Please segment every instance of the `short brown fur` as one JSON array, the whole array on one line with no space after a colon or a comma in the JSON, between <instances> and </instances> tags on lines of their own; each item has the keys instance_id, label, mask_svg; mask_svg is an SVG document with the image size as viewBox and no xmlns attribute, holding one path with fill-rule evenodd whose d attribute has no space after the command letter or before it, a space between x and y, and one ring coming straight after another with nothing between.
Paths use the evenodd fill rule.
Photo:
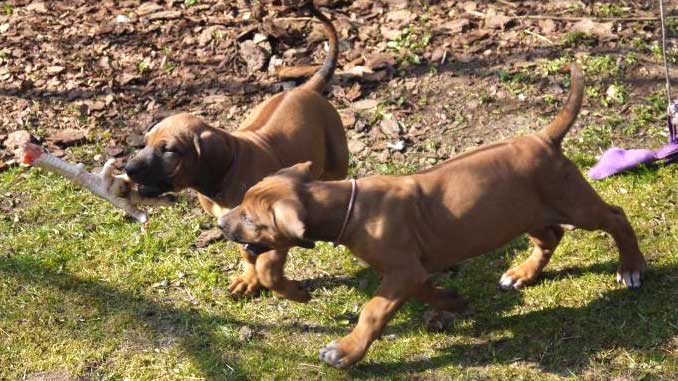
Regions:
<instances>
[{"instance_id":1,"label":"short brown fur","mask_svg":"<svg viewBox=\"0 0 678 381\"><path fill-rule=\"evenodd\" d=\"M314 179L334 180L346 178L348 163L348 151L344 130L337 110L320 94L334 72L338 53L336 32L330 21L311 5L312 12L323 22L330 41L330 53L321 69L305 84L295 89L275 95L253 109L237 131L231 133L212 127L193 115L182 113L166 118L152 128L146 135L146 147L127 163L126 169L128 176L150 195L190 188L197 190L200 204L211 215L218 217L240 203L246 190L264 177L280 169L300 162L309 161L313 162L312 175ZM255 268L255 256L241 249L246 271L231 283L229 290L236 295L252 295L263 286L293 300L308 301L308 293L282 275L287 251L272 251L259 257Z\"/></svg>"},{"instance_id":2,"label":"short brown fur","mask_svg":"<svg viewBox=\"0 0 678 381\"><path fill-rule=\"evenodd\" d=\"M629 288L639 287L641 274L646 266L634 232L622 209L605 203L583 177L575 165L562 154L560 143L577 116L583 96L584 83L579 67L572 65L572 86L567 104L550 125L536 134L507 140L465 153L437 166L410 176L374 176L358 180L354 207L341 242L382 276L382 282L374 297L363 307L358 323L351 334L321 349L320 358L332 366L346 367L360 360L400 306L409 298L417 298L443 310L458 310L465 304L455 291L436 287L431 283L431 274L447 269L459 261L497 249L518 235L527 233L535 246L533 253L525 262L505 272L499 284L506 288L519 288L535 280L549 261L563 234L563 226L606 231L612 235L620 253L618 276ZM245 196L241 205L220 219L220 225L228 239L282 249L310 240L335 240L345 218L351 195L351 184L346 181L322 182L312 180L310 163L302 163L283 170L255 185ZM249 220L256 229L242 222Z\"/></svg>"}]
</instances>

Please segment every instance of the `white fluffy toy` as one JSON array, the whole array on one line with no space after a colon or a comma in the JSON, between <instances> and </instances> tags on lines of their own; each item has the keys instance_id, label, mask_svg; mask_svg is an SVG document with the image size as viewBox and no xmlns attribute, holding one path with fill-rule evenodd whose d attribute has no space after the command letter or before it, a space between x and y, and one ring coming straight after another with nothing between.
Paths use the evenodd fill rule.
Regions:
<instances>
[{"instance_id":1,"label":"white fluffy toy","mask_svg":"<svg viewBox=\"0 0 678 381\"><path fill-rule=\"evenodd\" d=\"M38 145L31 143L26 143L23 148L21 161L25 164L36 166L58 174L87 189L97 196L107 201L141 223L146 223L148 218L145 212L137 208L138 205L168 205L172 203L167 197L155 198L146 198L140 195L126 175L113 176L113 159L107 160L100 174L94 174L87 171L82 164L73 164L51 155Z\"/></svg>"}]
</instances>

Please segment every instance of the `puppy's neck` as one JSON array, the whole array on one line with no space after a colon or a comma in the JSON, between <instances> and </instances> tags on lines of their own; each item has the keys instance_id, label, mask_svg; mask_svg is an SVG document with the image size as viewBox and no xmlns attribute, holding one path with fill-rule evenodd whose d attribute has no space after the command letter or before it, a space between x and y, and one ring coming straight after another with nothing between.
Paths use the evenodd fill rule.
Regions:
<instances>
[{"instance_id":1,"label":"puppy's neck","mask_svg":"<svg viewBox=\"0 0 678 381\"><path fill-rule=\"evenodd\" d=\"M351 216L349 216L348 224L340 242L336 242L345 220L351 196L351 182L347 181L317 182L311 182L306 185L307 194L306 205L307 212L305 236L309 239L339 243L346 241L349 237L350 226L352 222Z\"/></svg>"}]
</instances>

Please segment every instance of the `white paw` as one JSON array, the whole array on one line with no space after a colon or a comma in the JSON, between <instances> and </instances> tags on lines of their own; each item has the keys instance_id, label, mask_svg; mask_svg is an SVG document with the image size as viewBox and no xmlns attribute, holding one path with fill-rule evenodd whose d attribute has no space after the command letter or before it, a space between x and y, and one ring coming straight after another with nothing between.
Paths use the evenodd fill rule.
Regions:
<instances>
[{"instance_id":1,"label":"white paw","mask_svg":"<svg viewBox=\"0 0 678 381\"><path fill-rule=\"evenodd\" d=\"M633 271L629 271L617 272L617 282L621 284L622 282L628 289L636 289L640 288L641 284L641 275L640 271L637 270Z\"/></svg>"},{"instance_id":2,"label":"white paw","mask_svg":"<svg viewBox=\"0 0 678 381\"><path fill-rule=\"evenodd\" d=\"M504 290L514 289L518 289L523 286L523 281L519 279L515 279L507 274L503 274L499 282L499 287Z\"/></svg>"},{"instance_id":3,"label":"white paw","mask_svg":"<svg viewBox=\"0 0 678 381\"><path fill-rule=\"evenodd\" d=\"M337 368L342 366L343 354L340 350L336 341L333 341L321 349L319 353L319 359L329 365Z\"/></svg>"}]
</instances>

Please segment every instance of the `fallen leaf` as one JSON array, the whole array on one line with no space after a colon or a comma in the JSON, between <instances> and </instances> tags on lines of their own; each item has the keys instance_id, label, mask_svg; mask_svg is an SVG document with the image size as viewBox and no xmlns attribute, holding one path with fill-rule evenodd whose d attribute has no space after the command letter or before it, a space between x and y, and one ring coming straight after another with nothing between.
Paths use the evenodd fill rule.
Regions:
<instances>
[{"instance_id":1,"label":"fallen leaf","mask_svg":"<svg viewBox=\"0 0 678 381\"><path fill-rule=\"evenodd\" d=\"M369 56L366 60L366 66L373 70L378 69L392 67L395 65L396 61L392 54L388 53L380 53L378 54Z\"/></svg>"},{"instance_id":2,"label":"fallen leaf","mask_svg":"<svg viewBox=\"0 0 678 381\"><path fill-rule=\"evenodd\" d=\"M495 14L491 13L486 16L485 21L485 27L493 29L505 29L509 24L512 20L512 18L502 13L497 13Z\"/></svg>"},{"instance_id":3,"label":"fallen leaf","mask_svg":"<svg viewBox=\"0 0 678 381\"><path fill-rule=\"evenodd\" d=\"M349 109L343 109L345 110L340 110L339 113L342 123L343 127L347 129L351 129L354 127L356 120L355 112L353 110Z\"/></svg>"},{"instance_id":4,"label":"fallen leaf","mask_svg":"<svg viewBox=\"0 0 678 381\"><path fill-rule=\"evenodd\" d=\"M416 19L417 16L411 11L404 9L399 9L397 10L391 11L386 14L386 21L392 21L398 23L408 23Z\"/></svg>"},{"instance_id":5,"label":"fallen leaf","mask_svg":"<svg viewBox=\"0 0 678 381\"><path fill-rule=\"evenodd\" d=\"M604 38L613 37L613 30L614 22L596 22L591 19L587 18L574 24L571 28L572 31L581 32L590 35Z\"/></svg>"},{"instance_id":6,"label":"fallen leaf","mask_svg":"<svg viewBox=\"0 0 678 381\"><path fill-rule=\"evenodd\" d=\"M389 136L397 136L400 132L400 126L397 120L392 116L385 116L380 123L379 128L382 133Z\"/></svg>"},{"instance_id":7,"label":"fallen leaf","mask_svg":"<svg viewBox=\"0 0 678 381\"><path fill-rule=\"evenodd\" d=\"M49 11L45 3L43 2L33 2L25 7L26 10L41 14L45 14L50 12Z\"/></svg>"},{"instance_id":8,"label":"fallen leaf","mask_svg":"<svg viewBox=\"0 0 678 381\"><path fill-rule=\"evenodd\" d=\"M388 40L395 40L400 36L402 32L399 30L390 28L383 26L381 27L380 28L380 32L383 37Z\"/></svg>"},{"instance_id":9,"label":"fallen leaf","mask_svg":"<svg viewBox=\"0 0 678 381\"><path fill-rule=\"evenodd\" d=\"M374 73L372 69L366 66L363 66L359 65L357 66L352 67L349 69L338 73L338 75L340 75L345 76L351 78L355 77L358 78L362 78L365 74L369 74Z\"/></svg>"},{"instance_id":10,"label":"fallen leaf","mask_svg":"<svg viewBox=\"0 0 678 381\"><path fill-rule=\"evenodd\" d=\"M100 111L104 109L106 105L107 104L103 101L98 100L100 101L95 101L91 104L90 109L96 111Z\"/></svg>"},{"instance_id":11,"label":"fallen leaf","mask_svg":"<svg viewBox=\"0 0 678 381\"><path fill-rule=\"evenodd\" d=\"M196 247L203 248L208 246L213 243L224 239L221 229L216 228L205 231L203 231L196 240L195 243Z\"/></svg>"},{"instance_id":12,"label":"fallen leaf","mask_svg":"<svg viewBox=\"0 0 678 381\"><path fill-rule=\"evenodd\" d=\"M457 19L438 25L434 30L439 33L454 34L462 33L466 31L466 30L470 28L470 20L465 18L457 18Z\"/></svg>"},{"instance_id":13,"label":"fallen leaf","mask_svg":"<svg viewBox=\"0 0 678 381\"><path fill-rule=\"evenodd\" d=\"M86 134L84 130L77 129L71 128L61 130L57 130L50 134L46 139L49 142L63 146L68 146L85 141L86 139Z\"/></svg>"},{"instance_id":14,"label":"fallen leaf","mask_svg":"<svg viewBox=\"0 0 678 381\"><path fill-rule=\"evenodd\" d=\"M353 139L348 142L348 148L351 153L355 155L361 152L365 149L366 145L361 141L357 139Z\"/></svg>"},{"instance_id":15,"label":"fallen leaf","mask_svg":"<svg viewBox=\"0 0 678 381\"><path fill-rule=\"evenodd\" d=\"M261 70L264 66L269 57L269 53L264 49L252 40L246 40L239 44L240 55L242 59L246 62L249 72L252 73Z\"/></svg>"},{"instance_id":16,"label":"fallen leaf","mask_svg":"<svg viewBox=\"0 0 678 381\"><path fill-rule=\"evenodd\" d=\"M106 152L109 158L110 157L117 157L123 154L124 153L124 149L122 147L114 146L109 146L107 147L106 148Z\"/></svg>"},{"instance_id":17,"label":"fallen leaf","mask_svg":"<svg viewBox=\"0 0 678 381\"><path fill-rule=\"evenodd\" d=\"M543 20L539 20L539 27L541 31L542 34L544 34L548 35L554 33L557 27L556 22L550 19L545 19Z\"/></svg>"},{"instance_id":18,"label":"fallen leaf","mask_svg":"<svg viewBox=\"0 0 678 381\"><path fill-rule=\"evenodd\" d=\"M477 2L475 1L465 1L465 2L461 4L461 7L464 11L469 12L475 12L477 9Z\"/></svg>"},{"instance_id":19,"label":"fallen leaf","mask_svg":"<svg viewBox=\"0 0 678 381\"><path fill-rule=\"evenodd\" d=\"M371 109L377 106L380 102L380 101L373 99L365 99L353 103L352 108L357 111L361 111Z\"/></svg>"},{"instance_id":20,"label":"fallen leaf","mask_svg":"<svg viewBox=\"0 0 678 381\"><path fill-rule=\"evenodd\" d=\"M352 86L346 91L344 96L350 101L354 101L359 98L362 94L361 93L361 87L360 83L356 82L354 82Z\"/></svg>"},{"instance_id":21,"label":"fallen leaf","mask_svg":"<svg viewBox=\"0 0 678 381\"><path fill-rule=\"evenodd\" d=\"M136 14L140 16L144 16L152 13L157 12L163 9L163 7L155 3L149 2L142 4L136 9Z\"/></svg>"},{"instance_id":22,"label":"fallen leaf","mask_svg":"<svg viewBox=\"0 0 678 381\"><path fill-rule=\"evenodd\" d=\"M148 20L161 20L174 19L178 18L182 16L182 12L177 10L175 11L163 11L154 13L147 16Z\"/></svg>"},{"instance_id":23,"label":"fallen leaf","mask_svg":"<svg viewBox=\"0 0 678 381\"><path fill-rule=\"evenodd\" d=\"M46 71L51 74L57 74L63 72L65 69L65 67L61 66L50 66L46 68Z\"/></svg>"}]
</instances>

